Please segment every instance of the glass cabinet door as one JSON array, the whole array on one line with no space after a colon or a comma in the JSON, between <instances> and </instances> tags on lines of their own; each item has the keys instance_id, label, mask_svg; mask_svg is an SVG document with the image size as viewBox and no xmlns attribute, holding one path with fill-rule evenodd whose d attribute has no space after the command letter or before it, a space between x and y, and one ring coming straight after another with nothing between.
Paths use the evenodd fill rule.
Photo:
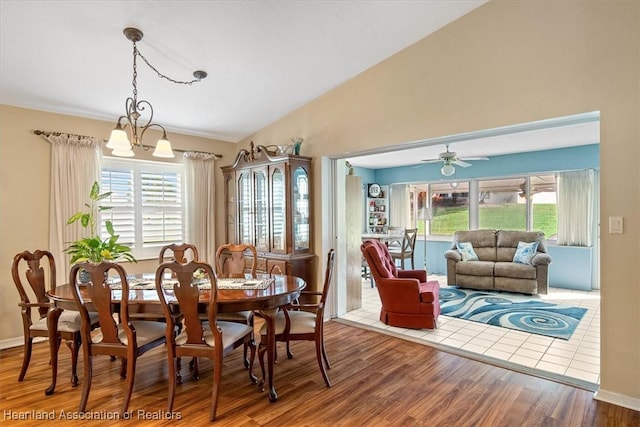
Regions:
<instances>
[{"instance_id":1,"label":"glass cabinet door","mask_svg":"<svg viewBox=\"0 0 640 427\"><path fill-rule=\"evenodd\" d=\"M286 248L286 214L285 191L285 178L282 169L278 167L274 169L271 175L271 229L272 235L271 237L272 251L285 252Z\"/></svg>"},{"instance_id":2,"label":"glass cabinet door","mask_svg":"<svg viewBox=\"0 0 640 427\"><path fill-rule=\"evenodd\" d=\"M269 230L268 215L267 181L266 170L263 169L259 170L253 170L254 193L255 221L255 243L256 249L268 250L268 234Z\"/></svg>"},{"instance_id":3,"label":"glass cabinet door","mask_svg":"<svg viewBox=\"0 0 640 427\"><path fill-rule=\"evenodd\" d=\"M227 193L226 206L227 211L226 212L227 217L226 220L227 224L226 225L226 242L240 243L237 240L237 225L236 218L237 220L236 203L236 190L234 173L225 176L226 183L225 184Z\"/></svg>"},{"instance_id":4,"label":"glass cabinet door","mask_svg":"<svg viewBox=\"0 0 640 427\"><path fill-rule=\"evenodd\" d=\"M309 179L307 171L301 167L297 167L293 174L293 208L294 216L293 220L294 242L294 248L296 251L301 250L308 250L310 247L310 239L309 216L310 212L309 199Z\"/></svg>"},{"instance_id":5,"label":"glass cabinet door","mask_svg":"<svg viewBox=\"0 0 640 427\"><path fill-rule=\"evenodd\" d=\"M244 243L253 244L253 240L252 223L253 225L252 215L251 182L247 172L242 172L238 175L237 182L237 200L238 240L236 243Z\"/></svg>"}]
</instances>

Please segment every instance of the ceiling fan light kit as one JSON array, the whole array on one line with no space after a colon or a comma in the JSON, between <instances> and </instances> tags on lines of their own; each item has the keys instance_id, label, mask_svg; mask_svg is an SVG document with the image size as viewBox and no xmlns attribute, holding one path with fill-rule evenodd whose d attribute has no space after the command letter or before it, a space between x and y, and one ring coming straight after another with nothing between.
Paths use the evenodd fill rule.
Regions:
<instances>
[{"instance_id":1,"label":"ceiling fan light kit","mask_svg":"<svg viewBox=\"0 0 640 427\"><path fill-rule=\"evenodd\" d=\"M464 161L465 160L490 160L486 157L478 157L462 158L458 157L456 152L449 151L449 146L447 143L446 148L446 152L440 153L438 159L426 159L421 161L428 163L442 162L443 165L440 171L443 176L450 176L455 173L455 169L454 165L466 168L471 166L471 164Z\"/></svg>"}]
</instances>

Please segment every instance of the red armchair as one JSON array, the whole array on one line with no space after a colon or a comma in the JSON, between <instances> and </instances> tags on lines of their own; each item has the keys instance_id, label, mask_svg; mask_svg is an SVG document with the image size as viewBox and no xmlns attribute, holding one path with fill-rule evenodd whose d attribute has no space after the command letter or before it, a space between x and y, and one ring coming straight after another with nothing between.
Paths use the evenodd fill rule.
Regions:
<instances>
[{"instance_id":1,"label":"red armchair","mask_svg":"<svg viewBox=\"0 0 640 427\"><path fill-rule=\"evenodd\" d=\"M439 283L435 281L427 281L427 270L398 270L385 244L375 240L367 240L362 243L361 251L370 268L371 274L376 284L382 303L380 319L383 323L393 326L418 329L424 328L435 329L440 312L439 295Z\"/></svg>"}]
</instances>

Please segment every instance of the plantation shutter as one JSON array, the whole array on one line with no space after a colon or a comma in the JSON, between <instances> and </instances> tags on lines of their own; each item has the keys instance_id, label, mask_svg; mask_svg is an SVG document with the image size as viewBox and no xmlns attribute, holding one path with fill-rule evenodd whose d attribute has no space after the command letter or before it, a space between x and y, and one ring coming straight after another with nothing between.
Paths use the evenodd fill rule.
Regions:
<instances>
[{"instance_id":1,"label":"plantation shutter","mask_svg":"<svg viewBox=\"0 0 640 427\"><path fill-rule=\"evenodd\" d=\"M116 159L105 159L101 176L101 192L112 192L110 197L100 203L112 209L101 211L101 235L103 239L109 237L105 225L106 220L112 221L115 233L120 235L120 243L130 246L135 256L140 259L157 257L160 247L173 243L183 242L182 195L182 165L141 161L131 161Z\"/></svg>"}]
</instances>

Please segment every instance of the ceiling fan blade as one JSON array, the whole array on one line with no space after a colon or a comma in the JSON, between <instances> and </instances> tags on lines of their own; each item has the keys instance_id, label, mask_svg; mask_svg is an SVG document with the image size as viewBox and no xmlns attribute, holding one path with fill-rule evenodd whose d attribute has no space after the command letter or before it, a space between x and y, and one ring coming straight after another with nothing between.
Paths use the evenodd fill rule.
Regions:
<instances>
[{"instance_id":1,"label":"ceiling fan blade","mask_svg":"<svg viewBox=\"0 0 640 427\"><path fill-rule=\"evenodd\" d=\"M470 161L483 160L489 160L489 158L487 157L465 157L463 158L459 158L459 160L466 160Z\"/></svg>"},{"instance_id":2,"label":"ceiling fan blade","mask_svg":"<svg viewBox=\"0 0 640 427\"><path fill-rule=\"evenodd\" d=\"M420 161L427 163L433 163L440 162L443 160L439 159L424 159Z\"/></svg>"},{"instance_id":3,"label":"ceiling fan blade","mask_svg":"<svg viewBox=\"0 0 640 427\"><path fill-rule=\"evenodd\" d=\"M458 166L466 168L472 166L471 164L463 161L459 159L458 160L452 161L452 163Z\"/></svg>"}]
</instances>

